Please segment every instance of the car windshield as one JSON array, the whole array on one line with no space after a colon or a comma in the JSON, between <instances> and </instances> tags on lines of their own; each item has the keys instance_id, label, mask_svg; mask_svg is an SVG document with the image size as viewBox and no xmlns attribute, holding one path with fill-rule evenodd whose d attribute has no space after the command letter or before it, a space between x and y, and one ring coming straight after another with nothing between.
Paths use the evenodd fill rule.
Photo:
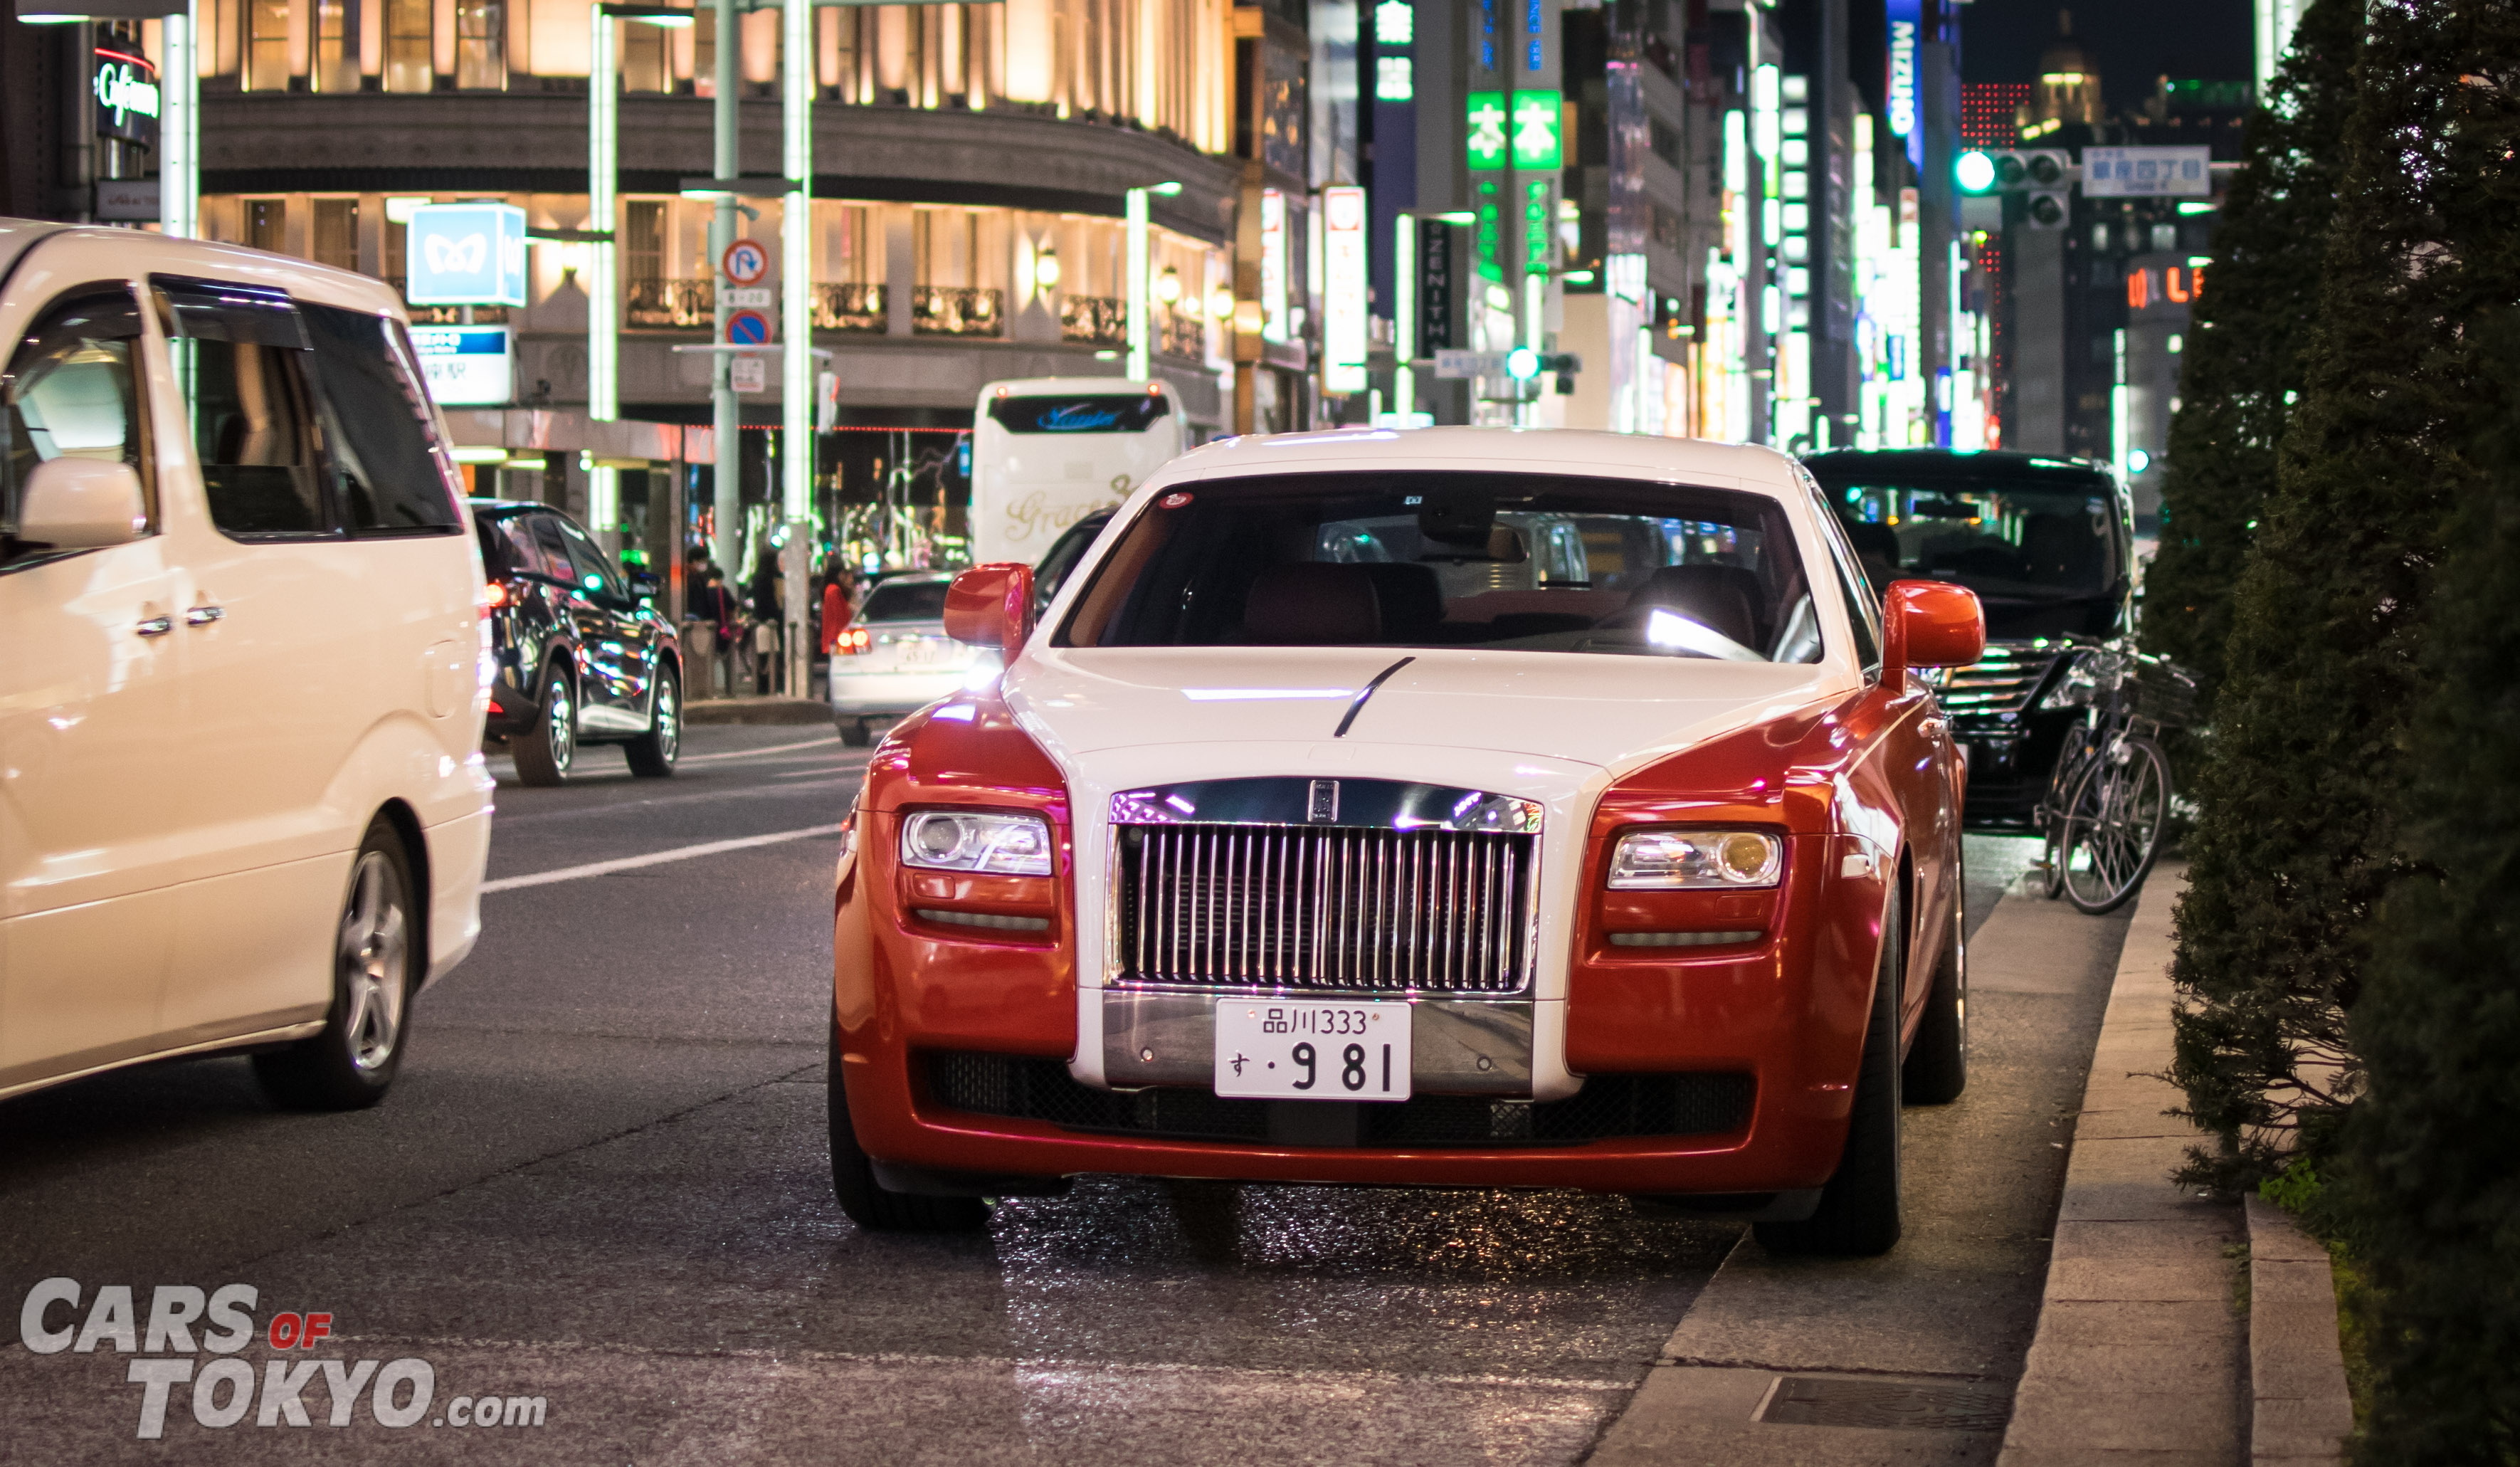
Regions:
<instances>
[{"instance_id":1,"label":"car windshield","mask_svg":"<svg viewBox=\"0 0 2520 1467\"><path fill-rule=\"evenodd\" d=\"M1838 512L1870 581L1878 587L1900 578L1944 580L1969 587L1987 606L1991 633L2000 636L2081 632L2105 635L2114 619L2124 567L2115 492L2105 478L2083 471L2037 471L1983 475L1879 472L1815 464L1825 497Z\"/></svg>"},{"instance_id":2,"label":"car windshield","mask_svg":"<svg viewBox=\"0 0 2520 1467\"><path fill-rule=\"evenodd\" d=\"M1764 495L1616 479L1528 474L1396 472L1259 476L1194 482L1155 500L1102 561L1057 639L1061 646L1437 646L1778 662L1817 662L1822 644L1807 579L1781 506Z\"/></svg>"},{"instance_id":3,"label":"car windshield","mask_svg":"<svg viewBox=\"0 0 2520 1467\"><path fill-rule=\"evenodd\" d=\"M933 621L942 619L949 581L937 579L885 581L874 588L861 611L860 619L867 621Z\"/></svg>"}]
</instances>

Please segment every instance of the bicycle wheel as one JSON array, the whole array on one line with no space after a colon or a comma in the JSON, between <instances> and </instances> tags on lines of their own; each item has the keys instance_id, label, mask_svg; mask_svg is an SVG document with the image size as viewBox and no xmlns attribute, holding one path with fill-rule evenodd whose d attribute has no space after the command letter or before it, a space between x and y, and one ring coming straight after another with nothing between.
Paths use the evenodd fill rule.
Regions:
<instances>
[{"instance_id":1,"label":"bicycle wheel","mask_svg":"<svg viewBox=\"0 0 2520 1467\"><path fill-rule=\"evenodd\" d=\"M2170 777L2166 759L2152 740L2132 735L2119 740L2106 756L2092 763L2066 803L2060 839L2059 867L2065 896L2079 909L2096 916L2116 909L2134 894L2156 859L2170 802Z\"/></svg>"}]
</instances>

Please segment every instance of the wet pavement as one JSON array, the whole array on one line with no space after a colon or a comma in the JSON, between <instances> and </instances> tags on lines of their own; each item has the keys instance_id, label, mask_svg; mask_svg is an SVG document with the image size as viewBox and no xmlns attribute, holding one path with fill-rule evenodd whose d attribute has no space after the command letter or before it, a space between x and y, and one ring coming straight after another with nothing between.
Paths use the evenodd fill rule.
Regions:
<instances>
[{"instance_id":1,"label":"wet pavement","mask_svg":"<svg viewBox=\"0 0 2520 1467\"><path fill-rule=\"evenodd\" d=\"M133 1285L141 1326L157 1285L253 1285L258 1328L286 1313L330 1313L332 1336L313 1349L184 1356L205 1379L250 1365L255 1409L234 1404L235 1383L168 1385L161 1438L138 1437L148 1394L112 1339L44 1355L0 1342L0 1454L25 1461L384 1459L587 1462L1563 1463L1583 1460L1610 1429L1741 1233L1574 1193L1434 1192L1087 1178L1066 1197L1005 1203L984 1234L945 1239L864 1235L842 1218L828 1189L822 1085L832 837L808 836L491 894L481 948L421 1003L401 1087L376 1112L313 1118L269 1110L237 1059L109 1076L0 1105L0 1302L57 1275L83 1286ZM811 830L841 815L865 757L808 728L695 728L685 775L663 784L605 775L558 792L502 788L491 877L515 877L721 841ZM2021 859L2020 843L1972 842L1975 921ZM290 1361L336 1360L345 1425L321 1367L289 1394ZM408 1365L381 1397L374 1383L399 1360L425 1361L430 1399L419 1406ZM469 1424L480 1397L498 1399L493 1428Z\"/></svg>"}]
</instances>

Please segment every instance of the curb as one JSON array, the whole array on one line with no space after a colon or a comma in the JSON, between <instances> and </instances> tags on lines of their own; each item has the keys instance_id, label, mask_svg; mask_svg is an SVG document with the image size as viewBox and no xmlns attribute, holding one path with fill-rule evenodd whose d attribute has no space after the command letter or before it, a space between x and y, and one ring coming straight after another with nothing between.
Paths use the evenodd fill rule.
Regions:
<instances>
[{"instance_id":1,"label":"curb","mask_svg":"<svg viewBox=\"0 0 2520 1467\"><path fill-rule=\"evenodd\" d=\"M2228 1467L2243 1459L2249 1410L2247 1323L2236 1308L2236 1247L2246 1235L2240 1209L2177 1187L2167 1178L2201 1133L2163 1113L2182 1097L2152 1075L2172 1062L2172 912L2184 882L2183 865L2156 869L2142 893L2122 952L2076 1125L2037 1326L1999 1460L2001 1467L2140 1461L2150 1467Z\"/></svg>"},{"instance_id":2,"label":"curb","mask_svg":"<svg viewBox=\"0 0 2520 1467\"><path fill-rule=\"evenodd\" d=\"M818 700L778 697L742 697L727 699L709 699L688 702L683 705L683 720L688 725L766 724L814 724L832 721L830 706Z\"/></svg>"},{"instance_id":3,"label":"curb","mask_svg":"<svg viewBox=\"0 0 2520 1467\"><path fill-rule=\"evenodd\" d=\"M2251 1460L2255 1467L2334 1467L2343 1460L2343 1443L2354 1427L2353 1407L2342 1360L2332 1264L2325 1247L2304 1233L2289 1215L2257 1196L2245 1198L2250 1249L2249 1364L2253 1396Z\"/></svg>"}]
</instances>

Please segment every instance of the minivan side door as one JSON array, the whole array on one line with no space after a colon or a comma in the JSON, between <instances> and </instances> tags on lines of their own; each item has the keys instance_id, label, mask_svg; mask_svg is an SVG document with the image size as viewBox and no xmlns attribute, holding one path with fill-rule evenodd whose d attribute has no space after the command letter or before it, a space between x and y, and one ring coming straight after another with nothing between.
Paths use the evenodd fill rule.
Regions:
<instances>
[{"instance_id":1,"label":"minivan side door","mask_svg":"<svg viewBox=\"0 0 2520 1467\"><path fill-rule=\"evenodd\" d=\"M16 344L0 379L0 622L9 650L0 660L0 1091L146 1053L156 1046L182 863L181 828L190 816L192 770L181 758L186 659L179 571L162 526L140 304L127 281L91 279L31 295L30 310L0 304L0 339ZM124 462L139 470L149 510L143 534L127 544L65 553L16 538L22 493L37 465L64 456ZM19 275L43 280L49 256L40 245Z\"/></svg>"}]
</instances>

